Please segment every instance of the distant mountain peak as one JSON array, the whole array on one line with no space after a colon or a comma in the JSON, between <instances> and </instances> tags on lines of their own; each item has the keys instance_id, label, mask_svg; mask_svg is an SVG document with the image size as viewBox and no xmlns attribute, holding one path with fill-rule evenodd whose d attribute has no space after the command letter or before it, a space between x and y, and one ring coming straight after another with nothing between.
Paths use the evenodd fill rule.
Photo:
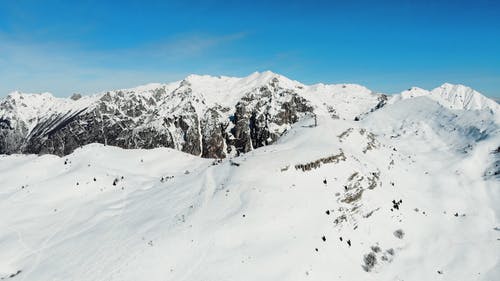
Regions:
<instances>
[{"instance_id":1,"label":"distant mountain peak","mask_svg":"<svg viewBox=\"0 0 500 281\"><path fill-rule=\"evenodd\" d=\"M461 84L444 83L444 84L434 89L430 92L432 96L442 103L443 105L452 109L458 109L471 110L484 109L488 108L494 110L498 110L498 105L492 100L486 97L480 93L469 87Z\"/></svg>"},{"instance_id":2,"label":"distant mountain peak","mask_svg":"<svg viewBox=\"0 0 500 281\"><path fill-rule=\"evenodd\" d=\"M21 99L19 100L28 99L50 99L54 98L53 94L52 94L48 92L36 93L25 93L18 91L13 91L7 95L7 98L16 99Z\"/></svg>"},{"instance_id":3,"label":"distant mountain peak","mask_svg":"<svg viewBox=\"0 0 500 281\"><path fill-rule=\"evenodd\" d=\"M461 84L444 83L430 91L417 87L412 87L392 97L390 103L396 103L398 100L425 96L438 102L442 105L450 109L469 110L490 109L498 112L500 108L497 103L471 88Z\"/></svg>"}]
</instances>

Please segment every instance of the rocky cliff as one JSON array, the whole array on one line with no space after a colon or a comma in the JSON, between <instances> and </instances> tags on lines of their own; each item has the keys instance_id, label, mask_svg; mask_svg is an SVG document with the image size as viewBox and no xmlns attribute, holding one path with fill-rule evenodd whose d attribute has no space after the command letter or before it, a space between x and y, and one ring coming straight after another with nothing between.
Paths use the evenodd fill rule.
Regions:
<instances>
[{"instance_id":1,"label":"rocky cliff","mask_svg":"<svg viewBox=\"0 0 500 281\"><path fill-rule=\"evenodd\" d=\"M69 98L57 98L48 93L38 94L12 93L0 101L0 154L25 153L67 155L79 147L91 143L98 143L126 148L143 148L168 147L206 158L222 158L247 152L253 149L273 143L298 120L316 114L323 114L331 117L357 121L386 104L387 96L375 93L362 86L351 84L325 85L319 84L309 86L271 72L263 72L240 78L190 75L181 81L165 84L151 84L131 89L109 91L89 96L75 94Z\"/></svg>"}]
</instances>

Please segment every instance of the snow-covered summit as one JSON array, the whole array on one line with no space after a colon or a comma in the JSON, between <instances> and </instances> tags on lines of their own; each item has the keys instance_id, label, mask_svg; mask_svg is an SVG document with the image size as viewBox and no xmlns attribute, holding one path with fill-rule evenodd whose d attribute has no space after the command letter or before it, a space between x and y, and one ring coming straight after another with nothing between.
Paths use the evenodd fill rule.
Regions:
<instances>
[{"instance_id":1,"label":"snow-covered summit","mask_svg":"<svg viewBox=\"0 0 500 281\"><path fill-rule=\"evenodd\" d=\"M296 81L291 80L281 75L268 71L263 72L255 72L245 77L240 78L236 77L201 75L195 75L193 74L188 76L180 82L180 86L188 87L193 93L197 93L203 96L204 101L209 105L233 106L246 94L261 87L274 83L278 85L282 88L295 89L298 87L304 87L304 85Z\"/></svg>"},{"instance_id":2,"label":"snow-covered summit","mask_svg":"<svg viewBox=\"0 0 500 281\"><path fill-rule=\"evenodd\" d=\"M487 109L500 112L500 106L494 101L486 97L485 96L469 87L459 84L444 83L444 84L430 91L417 87L413 87L396 95L391 99L390 103L393 103L399 100L423 96L428 97L437 101L444 106L451 109L464 110L474 110Z\"/></svg>"},{"instance_id":3,"label":"snow-covered summit","mask_svg":"<svg viewBox=\"0 0 500 281\"><path fill-rule=\"evenodd\" d=\"M498 104L492 100L484 96L478 92L469 87L463 85L457 84L456 85L448 83L446 83L432 90L431 93L435 98L440 98L444 105L454 109L463 109L467 110L488 109L497 110L500 108Z\"/></svg>"},{"instance_id":4,"label":"snow-covered summit","mask_svg":"<svg viewBox=\"0 0 500 281\"><path fill-rule=\"evenodd\" d=\"M406 99L416 97L429 95L430 93L429 91L418 87L411 87L411 88L400 93L400 95L402 99Z\"/></svg>"}]
</instances>

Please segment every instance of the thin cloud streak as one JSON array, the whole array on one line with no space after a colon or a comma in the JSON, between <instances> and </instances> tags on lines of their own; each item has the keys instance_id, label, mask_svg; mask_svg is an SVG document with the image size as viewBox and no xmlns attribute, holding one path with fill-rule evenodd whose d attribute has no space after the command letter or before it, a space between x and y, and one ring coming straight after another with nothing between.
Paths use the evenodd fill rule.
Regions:
<instances>
[{"instance_id":1,"label":"thin cloud streak","mask_svg":"<svg viewBox=\"0 0 500 281\"><path fill-rule=\"evenodd\" d=\"M217 36L194 34L177 36L162 42L156 42L132 48L125 48L116 50L100 51L85 50L76 44L64 42L27 42L23 40L17 40L0 33L0 97L12 91L17 90L35 92L49 91L59 96L67 96L74 92L90 93L107 89L130 87L152 82L166 82L180 79L190 73L192 69L184 71L186 62L191 61L201 56L207 55L215 49L219 48L245 38L246 33L239 33Z\"/></svg>"}]
</instances>

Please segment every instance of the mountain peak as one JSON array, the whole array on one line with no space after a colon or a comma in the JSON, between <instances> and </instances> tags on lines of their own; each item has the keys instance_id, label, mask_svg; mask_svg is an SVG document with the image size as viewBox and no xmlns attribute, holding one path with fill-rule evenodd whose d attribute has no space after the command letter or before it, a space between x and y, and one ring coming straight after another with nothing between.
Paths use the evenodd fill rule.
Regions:
<instances>
[{"instance_id":1,"label":"mountain peak","mask_svg":"<svg viewBox=\"0 0 500 281\"><path fill-rule=\"evenodd\" d=\"M35 99L53 99L54 97L51 93L47 92L37 93L24 93L20 91L17 90L12 92L7 95L7 98L14 99L24 99L28 98Z\"/></svg>"},{"instance_id":2,"label":"mountain peak","mask_svg":"<svg viewBox=\"0 0 500 281\"><path fill-rule=\"evenodd\" d=\"M400 93L400 94L393 96L390 103L394 103L402 99L414 98L415 97L425 96L438 102L443 106L451 109L466 110L490 109L496 111L500 110L500 107L497 103L471 88L461 84L444 83L430 91L417 87L413 87Z\"/></svg>"},{"instance_id":3,"label":"mountain peak","mask_svg":"<svg viewBox=\"0 0 500 281\"><path fill-rule=\"evenodd\" d=\"M247 76L243 77L218 76L191 74L182 80L190 84L201 83L212 83L225 82L223 83L232 82L242 82L239 84L247 84L251 83L255 85L262 85L268 83L275 78L281 81L285 82L289 82L293 81L286 77L268 70L261 72L256 71Z\"/></svg>"},{"instance_id":4,"label":"mountain peak","mask_svg":"<svg viewBox=\"0 0 500 281\"><path fill-rule=\"evenodd\" d=\"M269 70L267 70L262 72L256 71L254 72L245 78L251 78L249 77L256 79L254 78L266 79L270 79L274 77L278 77L282 75L280 75Z\"/></svg>"},{"instance_id":5,"label":"mountain peak","mask_svg":"<svg viewBox=\"0 0 500 281\"><path fill-rule=\"evenodd\" d=\"M469 87L461 84L444 83L440 86L432 90L431 93L432 96L440 101L443 105L452 109L459 109L472 110L483 109L488 108L498 110L498 104L492 100L486 97L480 93Z\"/></svg>"},{"instance_id":6,"label":"mountain peak","mask_svg":"<svg viewBox=\"0 0 500 281\"><path fill-rule=\"evenodd\" d=\"M464 93L469 92L469 93L476 92L475 90L470 87L466 86L462 84L454 84L446 82L440 86L435 88L436 89L441 89L447 91L456 92L460 92Z\"/></svg>"},{"instance_id":7,"label":"mountain peak","mask_svg":"<svg viewBox=\"0 0 500 281\"><path fill-rule=\"evenodd\" d=\"M401 95L404 98L409 98L421 96L425 96L430 94L430 92L429 91L419 87L414 86L410 88L409 89L402 92Z\"/></svg>"},{"instance_id":8,"label":"mountain peak","mask_svg":"<svg viewBox=\"0 0 500 281\"><path fill-rule=\"evenodd\" d=\"M263 72L255 72L250 75L241 79L247 83L252 83L258 86L264 85L268 84L272 82L276 82L283 87L294 88L298 86L305 86L305 85L297 81L290 79L287 77L268 70Z\"/></svg>"}]
</instances>

